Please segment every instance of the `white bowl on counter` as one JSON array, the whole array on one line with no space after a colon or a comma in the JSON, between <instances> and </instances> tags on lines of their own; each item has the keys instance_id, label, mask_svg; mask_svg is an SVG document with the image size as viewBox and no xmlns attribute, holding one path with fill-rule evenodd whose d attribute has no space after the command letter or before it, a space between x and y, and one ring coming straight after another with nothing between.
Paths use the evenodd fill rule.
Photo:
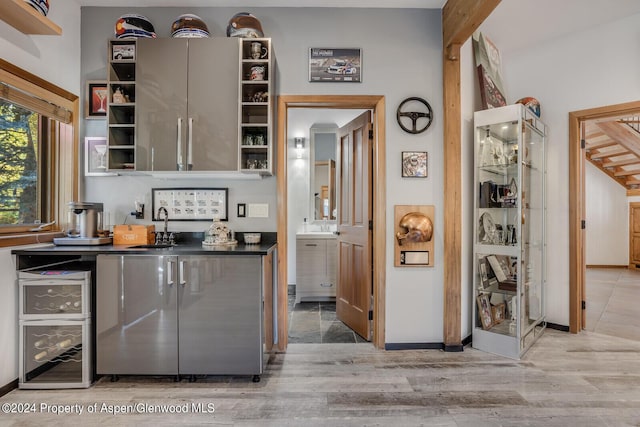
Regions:
<instances>
[{"instance_id":1,"label":"white bowl on counter","mask_svg":"<svg viewBox=\"0 0 640 427\"><path fill-rule=\"evenodd\" d=\"M245 244L259 244L261 240L261 233L244 233L244 240Z\"/></svg>"}]
</instances>

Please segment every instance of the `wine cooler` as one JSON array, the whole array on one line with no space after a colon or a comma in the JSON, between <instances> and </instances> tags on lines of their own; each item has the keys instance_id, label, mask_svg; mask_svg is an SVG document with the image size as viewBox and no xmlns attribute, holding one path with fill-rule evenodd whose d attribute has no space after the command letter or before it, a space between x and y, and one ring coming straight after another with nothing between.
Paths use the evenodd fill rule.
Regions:
<instances>
[{"instance_id":1,"label":"wine cooler","mask_svg":"<svg viewBox=\"0 0 640 427\"><path fill-rule=\"evenodd\" d=\"M90 346L91 340L90 281L91 273L86 271L46 270L18 271L19 301L19 349L19 388L32 389L85 388L91 385Z\"/></svg>"}]
</instances>

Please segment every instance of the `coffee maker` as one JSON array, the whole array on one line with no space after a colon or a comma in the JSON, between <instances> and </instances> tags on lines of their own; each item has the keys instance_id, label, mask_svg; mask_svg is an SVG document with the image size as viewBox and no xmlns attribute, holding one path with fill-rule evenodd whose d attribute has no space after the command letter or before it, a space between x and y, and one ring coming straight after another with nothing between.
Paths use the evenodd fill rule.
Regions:
<instances>
[{"instance_id":1,"label":"coffee maker","mask_svg":"<svg viewBox=\"0 0 640 427\"><path fill-rule=\"evenodd\" d=\"M109 235L108 225L105 224L102 203L81 202L69 202L67 212L67 222L66 237L58 238L54 238L54 244L59 245L97 245L108 244L113 241Z\"/></svg>"}]
</instances>

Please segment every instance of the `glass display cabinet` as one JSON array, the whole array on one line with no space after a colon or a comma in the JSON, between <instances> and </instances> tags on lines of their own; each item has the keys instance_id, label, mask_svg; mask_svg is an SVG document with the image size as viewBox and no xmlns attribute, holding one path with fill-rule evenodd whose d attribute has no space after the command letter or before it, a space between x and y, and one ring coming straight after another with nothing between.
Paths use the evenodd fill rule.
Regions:
<instances>
[{"instance_id":1,"label":"glass display cabinet","mask_svg":"<svg viewBox=\"0 0 640 427\"><path fill-rule=\"evenodd\" d=\"M473 347L481 350L519 360L541 334L546 326L545 318L544 297L546 276L545 271L545 150L547 127L532 111L520 104L475 112L474 116L475 136L474 162L475 176L474 202Z\"/></svg>"}]
</instances>

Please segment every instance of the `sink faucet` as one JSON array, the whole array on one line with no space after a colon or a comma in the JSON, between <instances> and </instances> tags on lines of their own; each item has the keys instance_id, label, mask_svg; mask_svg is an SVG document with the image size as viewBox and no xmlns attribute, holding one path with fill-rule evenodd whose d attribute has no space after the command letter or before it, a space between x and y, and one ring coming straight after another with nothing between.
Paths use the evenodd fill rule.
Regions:
<instances>
[{"instance_id":1,"label":"sink faucet","mask_svg":"<svg viewBox=\"0 0 640 427\"><path fill-rule=\"evenodd\" d=\"M164 212L164 225L163 240L168 238L168 212L166 208L162 206L158 209L158 211L157 215L158 219L161 219L161 213Z\"/></svg>"}]
</instances>

